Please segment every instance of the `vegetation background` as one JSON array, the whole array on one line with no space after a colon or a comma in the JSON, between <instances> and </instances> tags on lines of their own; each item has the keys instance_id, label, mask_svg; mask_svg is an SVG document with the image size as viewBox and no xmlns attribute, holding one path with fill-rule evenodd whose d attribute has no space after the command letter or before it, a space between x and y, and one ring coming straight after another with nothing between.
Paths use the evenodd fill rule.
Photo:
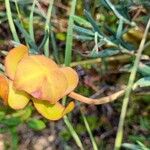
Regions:
<instances>
[{"instance_id":1,"label":"vegetation background","mask_svg":"<svg viewBox=\"0 0 150 150\"><path fill-rule=\"evenodd\" d=\"M134 88L131 94L126 92L127 101L122 97L113 102L102 105L88 105L83 103L77 102L74 111L63 119L56 122L49 121L41 117L34 109L31 105L23 110L18 111L14 111L0 103L0 149L55 150L76 150L80 149L91 150L109 150L113 149L115 143L119 120L121 112L126 116L125 121L121 121L124 127L122 149L142 150L146 150L150 149L150 74L150 33L147 29L147 39L145 44L141 48L143 51L142 55L138 53L140 42L143 38L145 29L150 16L150 0L57 0L0 0L0 72L3 73L4 69L4 59L10 49L21 42L30 48L30 52L35 54L40 53L55 60L59 64L71 65L77 71L80 78L80 82L76 91L88 97L96 98L108 96L125 87L130 91ZM135 72L135 84L131 83L130 76ZM128 105L127 112L123 101L126 101ZM138 56L141 56L140 63L138 63Z\"/></svg>"}]
</instances>

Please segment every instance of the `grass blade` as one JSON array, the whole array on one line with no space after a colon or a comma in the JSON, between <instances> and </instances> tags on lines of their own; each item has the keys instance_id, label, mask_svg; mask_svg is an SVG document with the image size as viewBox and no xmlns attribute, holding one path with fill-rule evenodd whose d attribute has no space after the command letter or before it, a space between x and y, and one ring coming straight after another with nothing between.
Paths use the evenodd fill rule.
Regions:
<instances>
[{"instance_id":1,"label":"grass blade","mask_svg":"<svg viewBox=\"0 0 150 150\"><path fill-rule=\"evenodd\" d=\"M83 146L82 145L81 141L78 136L74 129L67 116L64 116L64 121L68 128L72 136L76 142L76 143L80 149L80 150L84 150Z\"/></svg>"},{"instance_id":2,"label":"grass blade","mask_svg":"<svg viewBox=\"0 0 150 150\"><path fill-rule=\"evenodd\" d=\"M70 15L68 25L67 34L66 41L65 56L65 65L68 66L70 65L72 57L71 54L72 56L72 49L73 35L73 31L74 21L73 17L75 13L76 0L72 0L72 2L71 6L72 6Z\"/></svg>"},{"instance_id":3,"label":"grass blade","mask_svg":"<svg viewBox=\"0 0 150 150\"><path fill-rule=\"evenodd\" d=\"M48 32L49 31L45 31L44 37L43 38L39 46L38 47L38 51L41 52L41 50L45 44L49 35Z\"/></svg>"},{"instance_id":4,"label":"grass blade","mask_svg":"<svg viewBox=\"0 0 150 150\"><path fill-rule=\"evenodd\" d=\"M55 36L52 30L51 31L50 35L51 33L51 40L52 44L53 52L54 57L57 63L60 64L59 58L58 55L58 48L56 44L56 41Z\"/></svg>"},{"instance_id":5,"label":"grass blade","mask_svg":"<svg viewBox=\"0 0 150 150\"><path fill-rule=\"evenodd\" d=\"M69 66L71 62L72 56L71 57L72 53L72 49L73 35L73 28L74 22L73 17L75 13L76 4L76 0L72 0L71 7L72 5L71 10L71 11L68 24L67 35L66 41L65 56L65 63L64 61L65 66ZM70 132L76 143L79 147L82 150L84 150L83 146L80 139L72 125L67 116L64 116L64 121L68 128ZM63 99L63 103L64 105L66 101L66 97L64 97Z\"/></svg>"},{"instance_id":6,"label":"grass blade","mask_svg":"<svg viewBox=\"0 0 150 150\"><path fill-rule=\"evenodd\" d=\"M100 28L92 17L90 13L86 10L84 10L84 12L86 17L93 27L95 32L97 32L101 35L103 35L100 30Z\"/></svg>"},{"instance_id":7,"label":"grass blade","mask_svg":"<svg viewBox=\"0 0 150 150\"><path fill-rule=\"evenodd\" d=\"M81 113L84 123L89 135L93 146L93 150L98 150L98 149L97 145L93 136L89 125L87 120L85 116L82 112L81 110Z\"/></svg>"},{"instance_id":8,"label":"grass blade","mask_svg":"<svg viewBox=\"0 0 150 150\"><path fill-rule=\"evenodd\" d=\"M45 31L48 31L48 36L50 32L50 21L52 10L53 5L54 1L55 0L51 0L49 4L49 6L46 19L45 27ZM44 53L48 58L49 56L49 35L45 43L44 48Z\"/></svg>"},{"instance_id":9,"label":"grass blade","mask_svg":"<svg viewBox=\"0 0 150 150\"><path fill-rule=\"evenodd\" d=\"M15 23L18 28L23 35L24 35L25 39L29 45L30 45L32 49L31 50L32 53L37 53L38 48L37 47L33 40L31 38L27 31L25 30L19 22L18 20L15 20Z\"/></svg>"},{"instance_id":10,"label":"grass blade","mask_svg":"<svg viewBox=\"0 0 150 150\"><path fill-rule=\"evenodd\" d=\"M33 15L36 3L36 0L34 0L32 6L29 19L29 32L30 36L35 43L34 35L33 22Z\"/></svg>"},{"instance_id":11,"label":"grass blade","mask_svg":"<svg viewBox=\"0 0 150 150\"><path fill-rule=\"evenodd\" d=\"M144 48L144 46L148 32L150 25L150 18L149 20L146 27L143 38L142 38L139 48L137 52L136 58L134 62L134 63L129 79L125 94L123 101L121 113L119 122L117 134L115 142L115 146L114 149L116 150L120 150L121 145L123 136L123 130L125 118L127 110L127 106L128 106L130 94L134 83L135 78L137 71L141 56L142 52Z\"/></svg>"},{"instance_id":12,"label":"grass blade","mask_svg":"<svg viewBox=\"0 0 150 150\"><path fill-rule=\"evenodd\" d=\"M8 21L10 28L12 34L15 41L19 43L20 43L20 41L17 34L13 20L10 6L10 1L9 0L5 0L6 14L7 12Z\"/></svg>"}]
</instances>

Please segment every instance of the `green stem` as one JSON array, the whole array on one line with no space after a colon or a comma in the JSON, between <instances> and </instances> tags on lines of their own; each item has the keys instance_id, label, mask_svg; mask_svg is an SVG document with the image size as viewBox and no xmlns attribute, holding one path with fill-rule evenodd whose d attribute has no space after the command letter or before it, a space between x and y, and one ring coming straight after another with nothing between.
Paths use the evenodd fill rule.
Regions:
<instances>
[{"instance_id":1,"label":"green stem","mask_svg":"<svg viewBox=\"0 0 150 150\"><path fill-rule=\"evenodd\" d=\"M75 13L76 0L72 0L71 6L72 6L70 15L68 24L67 35L66 41L65 56L65 65L68 66L70 65L72 57L71 54L72 56L72 49L73 35L73 29L74 21L73 17Z\"/></svg>"},{"instance_id":2,"label":"green stem","mask_svg":"<svg viewBox=\"0 0 150 150\"><path fill-rule=\"evenodd\" d=\"M74 25L73 17L75 13L76 4L76 0L72 0L71 7L71 11L68 24L67 37L66 41L65 56L65 63L64 61L65 66L69 66L71 62L72 56L71 58L72 53L72 49L73 35L73 23ZM81 150L84 150L83 146L80 139L72 125L67 116L64 116L64 121L67 126L69 130L77 145L78 145ZM63 99L63 103L64 105L66 101L66 97L64 97Z\"/></svg>"},{"instance_id":3,"label":"green stem","mask_svg":"<svg viewBox=\"0 0 150 150\"><path fill-rule=\"evenodd\" d=\"M89 64L102 63L102 59L100 58L96 58L97 59L82 60L84 61L73 62L69 65L72 67L74 67L78 65L85 65ZM131 59L130 58L134 57L130 55L119 55L117 56L114 57L114 56L106 58L106 61L110 62L115 61L116 61L125 62L123 61L127 62Z\"/></svg>"},{"instance_id":4,"label":"green stem","mask_svg":"<svg viewBox=\"0 0 150 150\"><path fill-rule=\"evenodd\" d=\"M10 1L9 0L5 0L6 14L7 12L8 21L10 28L12 34L15 41L19 43L20 43L20 41L17 34L13 20L10 6Z\"/></svg>"},{"instance_id":5,"label":"green stem","mask_svg":"<svg viewBox=\"0 0 150 150\"><path fill-rule=\"evenodd\" d=\"M49 53L50 55L49 50L49 40L50 26L50 21L52 10L53 5L54 1L55 0L50 0L49 6L48 10L47 15L45 26L45 32L48 31L48 37L45 43L44 48L44 54L48 57L49 57Z\"/></svg>"},{"instance_id":6,"label":"green stem","mask_svg":"<svg viewBox=\"0 0 150 150\"><path fill-rule=\"evenodd\" d=\"M87 120L85 116L82 112L81 110L80 110L84 123L89 135L93 146L93 150L98 150L98 149L97 145L93 136L89 125Z\"/></svg>"},{"instance_id":7,"label":"green stem","mask_svg":"<svg viewBox=\"0 0 150 150\"><path fill-rule=\"evenodd\" d=\"M18 16L19 21L23 28L23 24L21 14L19 9L18 2L19 1L15 0L15 4ZM28 45L27 39L25 38L26 45Z\"/></svg>"},{"instance_id":8,"label":"green stem","mask_svg":"<svg viewBox=\"0 0 150 150\"><path fill-rule=\"evenodd\" d=\"M51 41L53 50L53 54L57 64L60 64L58 52L58 47L56 45L56 41L55 36L52 30L51 31L50 35L51 33Z\"/></svg>"},{"instance_id":9,"label":"green stem","mask_svg":"<svg viewBox=\"0 0 150 150\"><path fill-rule=\"evenodd\" d=\"M63 116L65 117L63 118L65 123L67 126L72 136L76 142L76 143L80 149L80 150L84 150L83 146L80 139L79 138L72 125L69 120L67 116Z\"/></svg>"},{"instance_id":10,"label":"green stem","mask_svg":"<svg viewBox=\"0 0 150 150\"><path fill-rule=\"evenodd\" d=\"M150 18L149 20L145 30L144 35L141 41L139 48L137 52L136 58L134 62L134 63L129 79L125 94L123 101L123 102L120 118L118 128L117 134L115 142L115 146L114 148L115 150L119 150L120 149L123 137L123 130L125 118L127 110L127 108L129 101L130 94L132 90L132 86L133 86L137 70L140 60L146 39L150 25Z\"/></svg>"},{"instance_id":11,"label":"green stem","mask_svg":"<svg viewBox=\"0 0 150 150\"><path fill-rule=\"evenodd\" d=\"M33 22L33 16L36 3L36 0L34 0L32 6L29 19L29 32L30 36L35 43L34 35Z\"/></svg>"}]
</instances>

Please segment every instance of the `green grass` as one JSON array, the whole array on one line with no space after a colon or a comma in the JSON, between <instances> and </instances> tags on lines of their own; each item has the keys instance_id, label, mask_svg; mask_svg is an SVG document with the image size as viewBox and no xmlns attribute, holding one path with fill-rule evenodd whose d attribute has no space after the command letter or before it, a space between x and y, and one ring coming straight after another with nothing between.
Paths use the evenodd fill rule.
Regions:
<instances>
[{"instance_id":1,"label":"green grass","mask_svg":"<svg viewBox=\"0 0 150 150\"><path fill-rule=\"evenodd\" d=\"M18 37L15 26L13 20L10 6L10 1L9 0L5 0L6 14L7 12L8 21L11 32L13 37L16 42L20 43L19 37Z\"/></svg>"}]
</instances>

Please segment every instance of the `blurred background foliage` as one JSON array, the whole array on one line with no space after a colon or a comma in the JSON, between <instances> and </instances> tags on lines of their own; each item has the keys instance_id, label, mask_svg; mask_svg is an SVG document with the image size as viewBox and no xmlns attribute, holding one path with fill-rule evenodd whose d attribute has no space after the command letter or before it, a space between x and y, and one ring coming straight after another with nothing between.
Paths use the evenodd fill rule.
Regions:
<instances>
[{"instance_id":1,"label":"blurred background foliage","mask_svg":"<svg viewBox=\"0 0 150 150\"><path fill-rule=\"evenodd\" d=\"M76 7L76 11L73 17L74 21L73 30L73 52L71 65L78 73L80 78L80 82L76 91L86 96L95 98L110 95L122 88L127 84L129 75L132 68L135 57L136 51L143 36L146 24L150 15L150 0L114 0L110 1L106 0L77 0ZM16 45L20 42L30 46L30 53L36 53L45 54L45 44L49 38L49 44L47 48L49 51L49 57L54 59L58 64L63 64L65 56L66 39L68 22L69 14L70 16L71 0L55 0L53 6L50 23L48 21L48 28L46 27L47 15L49 7L49 0L9 0L11 10L11 14L6 11L6 0L0 0L0 63L0 71L3 72L4 58L8 50L12 48L14 44ZM15 112L6 107L0 102L0 140L4 142L5 149L36 149L38 148L42 150L49 148L63 150L78 149L68 129L62 120L55 122L50 122L38 115L31 106L19 111ZM122 148L126 149L139 150L148 150L150 147L150 77L150 32L149 32L144 50L139 67L134 87L135 89L131 96L130 102L125 123L125 130ZM68 116L75 130L81 139L85 150L93 149L93 147L85 123L84 117L85 117L99 150L111 150L114 144L122 102L120 97L120 99L112 103L99 106L88 105L77 102L75 110ZM11 33L11 29L8 17L10 14L13 20L19 41Z\"/></svg>"}]
</instances>

